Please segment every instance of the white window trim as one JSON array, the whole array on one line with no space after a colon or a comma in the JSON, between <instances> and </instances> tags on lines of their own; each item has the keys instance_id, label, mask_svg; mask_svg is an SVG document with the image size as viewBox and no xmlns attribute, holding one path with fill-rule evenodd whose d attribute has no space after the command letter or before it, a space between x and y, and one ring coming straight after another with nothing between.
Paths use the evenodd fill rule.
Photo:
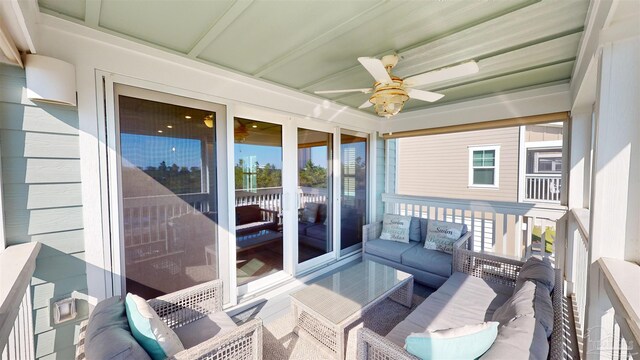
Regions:
<instances>
[{"instance_id":1,"label":"white window trim","mask_svg":"<svg viewBox=\"0 0 640 360\"><path fill-rule=\"evenodd\" d=\"M3 198L4 200L2 185L2 180L1 159L0 161L0 252L2 252L6 247L6 243L4 227L4 213L5 215L4 207ZM0 160L1 158L1 153L0 155Z\"/></svg>"},{"instance_id":2,"label":"white window trim","mask_svg":"<svg viewBox=\"0 0 640 360\"><path fill-rule=\"evenodd\" d=\"M499 179L500 157L500 145L475 145L473 146L468 146L469 153L468 158L468 188L489 189L499 189ZM483 150L494 150L495 152L494 178L494 185L473 184L473 172L474 168L473 163L473 151L481 151Z\"/></svg>"}]
</instances>

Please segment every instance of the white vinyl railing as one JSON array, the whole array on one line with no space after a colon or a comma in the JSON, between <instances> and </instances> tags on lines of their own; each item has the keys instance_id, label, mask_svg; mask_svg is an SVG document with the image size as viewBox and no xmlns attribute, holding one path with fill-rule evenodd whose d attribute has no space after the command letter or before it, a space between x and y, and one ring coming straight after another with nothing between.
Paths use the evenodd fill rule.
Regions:
<instances>
[{"instance_id":1,"label":"white vinyl railing","mask_svg":"<svg viewBox=\"0 0 640 360\"><path fill-rule=\"evenodd\" d=\"M527 174L525 177L525 201L542 202L550 202L559 203L560 201L562 181L560 174L556 175L552 174L539 175L533 174Z\"/></svg>"},{"instance_id":2,"label":"white vinyl railing","mask_svg":"<svg viewBox=\"0 0 640 360\"><path fill-rule=\"evenodd\" d=\"M557 205L547 204L531 204L477 200L465 200L390 194L383 194L382 199L385 204L385 212L466 224L468 228L473 234L475 251L493 252L499 254L521 258L531 251L540 251L545 255L545 240L552 242L556 241L555 221L561 218L566 212L566 208ZM535 237L540 238L540 246L531 242Z\"/></svg>"},{"instance_id":3,"label":"white vinyl railing","mask_svg":"<svg viewBox=\"0 0 640 360\"><path fill-rule=\"evenodd\" d=\"M0 359L22 359L26 360L35 359L34 346L34 337L30 283L36 264L36 258L41 246L40 243L35 242L11 246L0 252L0 273L2 277L0 284Z\"/></svg>"},{"instance_id":4,"label":"white vinyl railing","mask_svg":"<svg viewBox=\"0 0 640 360\"><path fill-rule=\"evenodd\" d=\"M261 208L280 212L282 204L282 187L272 187L270 188L259 188L254 191L236 190L236 206L255 204L258 204ZM299 187L297 195L298 199L298 206L303 207L307 202L326 203L327 197L327 188Z\"/></svg>"},{"instance_id":5,"label":"white vinyl railing","mask_svg":"<svg viewBox=\"0 0 640 360\"><path fill-rule=\"evenodd\" d=\"M589 210L580 208L578 209L573 209L568 213L567 220L567 254L568 258L565 262L565 275L568 285L568 294L572 299L574 310L574 317L577 334L580 342L584 339L585 334L584 325L584 320L586 315L587 285L589 266Z\"/></svg>"}]
</instances>

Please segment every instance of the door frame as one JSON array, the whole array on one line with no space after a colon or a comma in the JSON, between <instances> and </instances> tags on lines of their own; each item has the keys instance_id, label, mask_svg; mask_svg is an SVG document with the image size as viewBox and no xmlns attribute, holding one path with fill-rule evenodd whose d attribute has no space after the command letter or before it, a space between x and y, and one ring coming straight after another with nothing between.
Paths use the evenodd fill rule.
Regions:
<instances>
[{"instance_id":1,"label":"door frame","mask_svg":"<svg viewBox=\"0 0 640 360\"><path fill-rule=\"evenodd\" d=\"M123 295L126 281L125 270L123 239L124 234L122 204L122 190L119 128L118 95L124 95L181 106L191 107L216 112L216 163L223 163L227 157L227 137L221 135L227 132L229 120L229 104L223 99L151 82L100 71L96 71L97 97L102 99L97 104L104 104L104 108L98 107L98 135L101 145L100 160L103 213L108 215L102 217L104 266L105 271L104 279L107 296ZM230 279L229 268L230 254L228 232L222 230L230 228L228 205L228 176L226 168L218 167L216 173L216 184L219 234L216 239L219 253L218 270L219 278L223 280L224 287L229 289ZM237 298L233 292L225 291L223 299L224 304L235 304Z\"/></svg>"}]
</instances>

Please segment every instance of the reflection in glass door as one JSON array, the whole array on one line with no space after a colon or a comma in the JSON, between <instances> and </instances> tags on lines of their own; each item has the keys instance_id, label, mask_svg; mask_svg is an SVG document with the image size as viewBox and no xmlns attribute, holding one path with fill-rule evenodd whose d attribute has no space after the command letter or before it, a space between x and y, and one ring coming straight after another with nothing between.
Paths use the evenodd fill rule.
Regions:
<instances>
[{"instance_id":1,"label":"reflection in glass door","mask_svg":"<svg viewBox=\"0 0 640 360\"><path fill-rule=\"evenodd\" d=\"M242 285L275 273L283 269L282 176L282 125L239 118L234 118L235 190L236 252L237 285Z\"/></svg>"},{"instance_id":2,"label":"reflection in glass door","mask_svg":"<svg viewBox=\"0 0 640 360\"><path fill-rule=\"evenodd\" d=\"M332 185L332 178L331 165L333 136L329 133L299 128L297 132L298 144L298 263L302 263L329 253L333 252L331 211Z\"/></svg>"},{"instance_id":3,"label":"reflection in glass door","mask_svg":"<svg viewBox=\"0 0 640 360\"><path fill-rule=\"evenodd\" d=\"M357 249L361 245L362 239L362 226L366 223L367 205L367 138L343 133L341 137L340 151L341 159L341 241L341 256Z\"/></svg>"},{"instance_id":4,"label":"reflection in glass door","mask_svg":"<svg viewBox=\"0 0 640 360\"><path fill-rule=\"evenodd\" d=\"M117 100L119 139L119 170L121 182L121 251L125 276L123 293L130 292L148 299L218 278L217 218L215 132L216 112L182 106L123 95L127 91L119 90Z\"/></svg>"}]
</instances>

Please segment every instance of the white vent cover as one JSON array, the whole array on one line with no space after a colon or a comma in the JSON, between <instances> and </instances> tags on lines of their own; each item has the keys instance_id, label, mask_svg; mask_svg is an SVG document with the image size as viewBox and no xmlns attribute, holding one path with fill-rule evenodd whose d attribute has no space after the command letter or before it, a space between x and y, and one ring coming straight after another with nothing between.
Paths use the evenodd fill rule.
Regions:
<instances>
[{"instance_id":1,"label":"white vent cover","mask_svg":"<svg viewBox=\"0 0 640 360\"><path fill-rule=\"evenodd\" d=\"M60 60L40 55L26 55L25 67L26 71L27 96L30 100L39 101L63 105L76 106L76 91L75 68L73 65Z\"/></svg>"}]
</instances>

